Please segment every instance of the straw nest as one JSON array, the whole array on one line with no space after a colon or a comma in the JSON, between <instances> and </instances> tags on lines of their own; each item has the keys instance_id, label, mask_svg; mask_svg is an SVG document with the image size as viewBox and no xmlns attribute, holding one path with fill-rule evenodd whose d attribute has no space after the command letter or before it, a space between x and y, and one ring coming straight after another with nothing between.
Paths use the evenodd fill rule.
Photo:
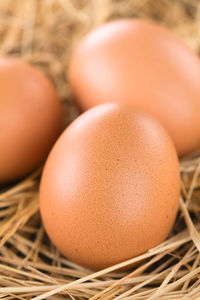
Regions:
<instances>
[{"instance_id":1,"label":"straw nest","mask_svg":"<svg viewBox=\"0 0 200 300\"><path fill-rule=\"evenodd\" d=\"M200 228L200 157L196 157L180 162L180 170L182 177L182 195L180 201L180 210L172 233L168 240L140 257L124 262L119 266L125 266L142 258L147 258L138 268L117 272L119 265L95 273L76 265L65 258L54 248L45 235L40 219L38 207L38 192L40 169L21 182L0 193L0 298L17 299L118 299L200 299L200 236L198 232ZM65 107L66 125L76 116L76 111L70 98L69 88L65 79L65 73L72 50L83 35L92 28L108 20L123 17L140 17L164 24L174 31L192 48L198 52L200 43L199 25L200 15L200 5L199 0L88 0L0 0L0 37L1 41L0 54L19 57L39 67L55 84Z\"/></svg>"}]
</instances>

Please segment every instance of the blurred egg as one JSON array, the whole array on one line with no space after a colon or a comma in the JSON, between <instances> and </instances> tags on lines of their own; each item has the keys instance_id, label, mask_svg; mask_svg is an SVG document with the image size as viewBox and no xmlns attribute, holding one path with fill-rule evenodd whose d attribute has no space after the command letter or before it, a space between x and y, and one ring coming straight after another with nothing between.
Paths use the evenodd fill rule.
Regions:
<instances>
[{"instance_id":1,"label":"blurred egg","mask_svg":"<svg viewBox=\"0 0 200 300\"><path fill-rule=\"evenodd\" d=\"M145 112L115 103L107 103L91 109L80 116L68 127L57 141L49 155L43 172L40 189L40 210L44 226L51 240L64 256L77 263L91 269L101 269L123 261L143 253L165 240L171 229L175 219L179 202L180 185L179 168L176 151L171 139L161 125L151 116Z\"/></svg>"},{"instance_id":2,"label":"blurred egg","mask_svg":"<svg viewBox=\"0 0 200 300\"><path fill-rule=\"evenodd\" d=\"M1 58L0 61L0 147L0 185L12 182L26 175L40 164L46 157L51 147L60 133L62 126L62 111L59 99L54 87L40 71L33 67L19 60Z\"/></svg>"},{"instance_id":3,"label":"blurred egg","mask_svg":"<svg viewBox=\"0 0 200 300\"><path fill-rule=\"evenodd\" d=\"M69 78L74 96L81 109L85 110L100 103L117 101L116 102L132 104L148 111L158 118L167 129L174 141L179 155L182 156L190 153L200 148L200 61L196 54L191 51L184 43L166 29L160 26L148 23L141 20L125 19L108 23L98 28L87 35L80 44L73 55L70 66L69 74Z\"/></svg>"}]
</instances>

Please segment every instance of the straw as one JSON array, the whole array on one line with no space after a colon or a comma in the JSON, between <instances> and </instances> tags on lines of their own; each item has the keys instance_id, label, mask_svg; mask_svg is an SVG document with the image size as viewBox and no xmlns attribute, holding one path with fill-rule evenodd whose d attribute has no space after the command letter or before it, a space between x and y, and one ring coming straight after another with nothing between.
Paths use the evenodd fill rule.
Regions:
<instances>
[{"instance_id":1,"label":"straw","mask_svg":"<svg viewBox=\"0 0 200 300\"><path fill-rule=\"evenodd\" d=\"M166 241L142 255L98 272L93 272L77 265L61 255L49 241L42 226L39 212L38 197L39 178L41 173L41 168L22 181L0 192L0 298L13 299L74 299L107 300L111 299L142 300L166 299L171 300L180 299L200 299L200 233L200 155L184 159L180 163L180 169L182 181L182 189L179 212L174 228ZM82 36L91 29L109 20L124 17L138 17L160 23L168 27L184 40L186 44L198 53L200 49L200 2L196 0L157 0L82 0L0 0L0 36L1 40L0 55L18 57L40 68L48 77L56 87L61 99L65 114L65 125L69 124L77 115L77 110L71 98L69 86L65 76L71 54ZM144 261L133 268L132 264L141 260ZM126 271L121 271L121 267L125 267Z\"/></svg>"}]
</instances>

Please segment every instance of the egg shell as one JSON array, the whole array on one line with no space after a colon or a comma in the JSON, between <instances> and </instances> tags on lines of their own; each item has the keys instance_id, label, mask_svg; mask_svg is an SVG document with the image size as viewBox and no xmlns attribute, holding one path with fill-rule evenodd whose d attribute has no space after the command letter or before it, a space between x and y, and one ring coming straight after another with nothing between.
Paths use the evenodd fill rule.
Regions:
<instances>
[{"instance_id":1,"label":"egg shell","mask_svg":"<svg viewBox=\"0 0 200 300\"><path fill-rule=\"evenodd\" d=\"M143 253L165 240L171 229L175 219L179 203L180 183L179 167L176 152L171 139L163 128L152 116L140 110L114 103L110 103L97 106L89 110L80 116L65 130L52 149L45 165L40 186L40 210L44 226L51 240L63 255L75 262L88 268L98 270L123 261Z\"/></svg>"},{"instance_id":2,"label":"egg shell","mask_svg":"<svg viewBox=\"0 0 200 300\"><path fill-rule=\"evenodd\" d=\"M47 156L50 149L58 136L61 132L62 126L62 107L58 96L54 87L50 82L40 71L24 62L19 60L4 58L0 58L0 148L0 186L13 182L23 177L36 168Z\"/></svg>"},{"instance_id":3,"label":"egg shell","mask_svg":"<svg viewBox=\"0 0 200 300\"><path fill-rule=\"evenodd\" d=\"M75 51L71 61L68 76L71 84L72 92L79 106L83 111L96 105L107 102L112 102L127 103L144 109L150 112L161 121L168 131L173 139L179 155L183 156L200 149L200 61L196 54L191 50L179 39L169 31L163 27L140 20L127 19L110 22L101 26L88 34L80 43Z\"/></svg>"}]
</instances>

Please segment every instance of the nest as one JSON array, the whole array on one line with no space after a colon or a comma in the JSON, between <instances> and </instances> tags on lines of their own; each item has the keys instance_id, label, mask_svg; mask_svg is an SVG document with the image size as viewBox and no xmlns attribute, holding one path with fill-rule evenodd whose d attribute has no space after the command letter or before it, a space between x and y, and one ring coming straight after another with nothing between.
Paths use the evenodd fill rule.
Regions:
<instances>
[{"instance_id":1,"label":"nest","mask_svg":"<svg viewBox=\"0 0 200 300\"><path fill-rule=\"evenodd\" d=\"M46 236L40 220L38 201L38 189L41 170L38 170L20 183L1 191L0 198L0 298L13 299L102 299L106 300L113 299L200 299L200 236L198 232L200 225L200 156L179 162L182 181L182 191L179 212L172 234L165 242L141 256L111 267L101 271L94 273L75 264L63 257L50 242ZM40 68L54 83L61 98L65 109L65 121L67 125L76 116L77 112L70 98L70 94L65 75L71 53L82 36L92 28L108 20L124 17L133 17L147 19L163 24L175 32L195 51L199 53L200 37L199 31L200 9L199 0L68 0L0 0L0 38L1 42L0 55L19 57ZM117 271L120 267L129 265L140 260L144 258L143 263L134 268L130 268L126 271Z\"/></svg>"}]
</instances>

